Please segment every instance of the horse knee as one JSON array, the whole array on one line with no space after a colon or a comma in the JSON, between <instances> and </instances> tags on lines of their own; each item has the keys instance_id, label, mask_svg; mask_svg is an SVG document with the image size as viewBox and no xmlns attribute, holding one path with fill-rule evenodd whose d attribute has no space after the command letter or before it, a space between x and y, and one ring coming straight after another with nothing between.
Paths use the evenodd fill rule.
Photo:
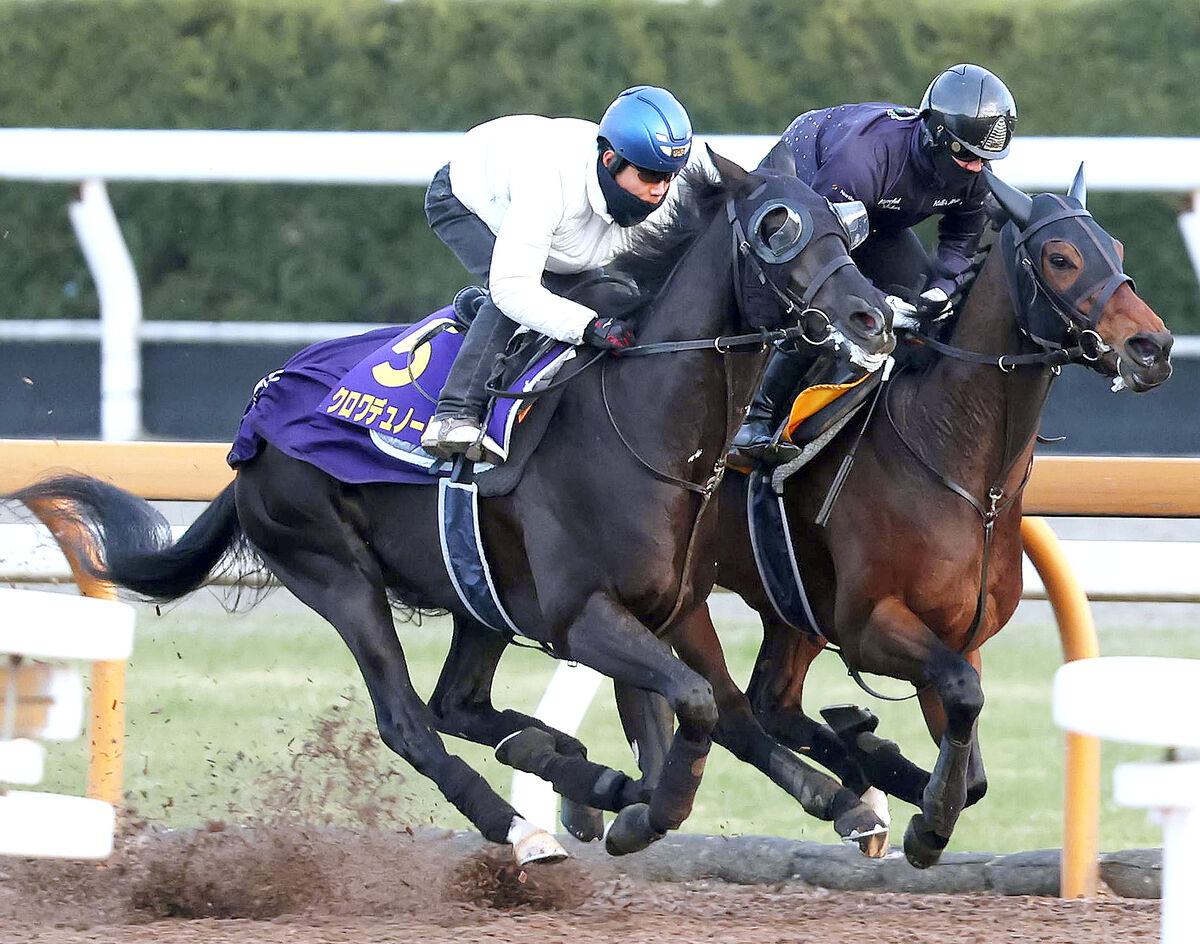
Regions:
<instances>
[{"instance_id":1,"label":"horse knee","mask_svg":"<svg viewBox=\"0 0 1200 944\"><path fill-rule=\"evenodd\" d=\"M957 732L960 738L973 727L984 706L984 695L979 675L971 665L960 658L950 670L942 673L937 686L946 714L950 730Z\"/></svg>"},{"instance_id":2,"label":"horse knee","mask_svg":"<svg viewBox=\"0 0 1200 944\"><path fill-rule=\"evenodd\" d=\"M672 700L672 706L679 719L681 726L702 731L707 735L715 729L718 722L719 713L711 684L699 678L695 683L687 687Z\"/></svg>"}]
</instances>

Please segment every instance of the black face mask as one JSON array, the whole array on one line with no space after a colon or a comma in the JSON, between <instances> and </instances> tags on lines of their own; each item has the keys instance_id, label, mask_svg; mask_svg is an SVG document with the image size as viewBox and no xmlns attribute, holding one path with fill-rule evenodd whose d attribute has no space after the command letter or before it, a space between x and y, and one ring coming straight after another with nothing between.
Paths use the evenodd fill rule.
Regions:
<instances>
[{"instance_id":1,"label":"black face mask","mask_svg":"<svg viewBox=\"0 0 1200 944\"><path fill-rule=\"evenodd\" d=\"M958 164L949 148L934 148L931 157L936 173L947 185L955 187L964 186L978 177L978 172L967 170ZM968 152L964 152L969 157L974 158Z\"/></svg>"},{"instance_id":2,"label":"black face mask","mask_svg":"<svg viewBox=\"0 0 1200 944\"><path fill-rule=\"evenodd\" d=\"M609 214L618 225L627 228L643 221L661 205L661 201L654 203L644 201L620 186L599 157L597 163L597 175Z\"/></svg>"},{"instance_id":3,"label":"black face mask","mask_svg":"<svg viewBox=\"0 0 1200 944\"><path fill-rule=\"evenodd\" d=\"M928 127L923 124L920 131L919 146L909 153L916 157L918 168L923 162L945 187L957 189L967 185L979 175L975 172L967 170L957 164L948 146L935 144L932 133Z\"/></svg>"}]
</instances>

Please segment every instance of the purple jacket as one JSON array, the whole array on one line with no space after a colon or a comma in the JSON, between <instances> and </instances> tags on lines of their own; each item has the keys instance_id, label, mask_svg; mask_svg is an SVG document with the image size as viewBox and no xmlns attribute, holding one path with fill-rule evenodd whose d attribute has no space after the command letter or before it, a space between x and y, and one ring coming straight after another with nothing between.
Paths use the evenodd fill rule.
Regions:
<instances>
[{"instance_id":1,"label":"purple jacket","mask_svg":"<svg viewBox=\"0 0 1200 944\"><path fill-rule=\"evenodd\" d=\"M861 103L814 110L798 116L781 136L795 157L797 176L830 201L860 200L866 205L872 232L898 232L939 213L938 243L927 288L939 287L952 293L979 243L987 219L982 203L989 190L980 175L974 175L964 184L943 182L920 143L921 121L915 109L884 103Z\"/></svg>"}]
</instances>

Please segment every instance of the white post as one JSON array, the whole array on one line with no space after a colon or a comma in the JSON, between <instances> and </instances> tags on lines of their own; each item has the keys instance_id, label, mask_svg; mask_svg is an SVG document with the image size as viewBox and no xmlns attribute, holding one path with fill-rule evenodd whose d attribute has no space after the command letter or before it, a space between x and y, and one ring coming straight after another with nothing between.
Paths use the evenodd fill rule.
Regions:
<instances>
[{"instance_id":1,"label":"white post","mask_svg":"<svg viewBox=\"0 0 1200 944\"><path fill-rule=\"evenodd\" d=\"M569 736L575 734L603 678L599 673L583 665L560 662L557 667L535 712L535 717ZM510 798L511 804L526 820L552 833L556 832L557 796L549 783L534 775L517 771L513 776Z\"/></svg>"},{"instance_id":2,"label":"white post","mask_svg":"<svg viewBox=\"0 0 1200 944\"><path fill-rule=\"evenodd\" d=\"M1200 903L1197 899L1196 843L1200 841L1200 803L1187 807L1176 807L1162 811L1161 818L1164 834L1162 870L1162 941L1166 944L1194 939L1200 920Z\"/></svg>"},{"instance_id":3,"label":"white post","mask_svg":"<svg viewBox=\"0 0 1200 944\"><path fill-rule=\"evenodd\" d=\"M70 217L98 291L101 322L101 438L106 441L127 441L139 438L142 432L140 331L142 316L142 305L136 273L102 180L89 178L81 183L79 200L69 205Z\"/></svg>"},{"instance_id":4,"label":"white post","mask_svg":"<svg viewBox=\"0 0 1200 944\"><path fill-rule=\"evenodd\" d=\"M1191 209L1180 214L1178 221L1183 240L1189 254L1195 274L1200 280L1200 190L1193 190L1191 198Z\"/></svg>"}]
</instances>

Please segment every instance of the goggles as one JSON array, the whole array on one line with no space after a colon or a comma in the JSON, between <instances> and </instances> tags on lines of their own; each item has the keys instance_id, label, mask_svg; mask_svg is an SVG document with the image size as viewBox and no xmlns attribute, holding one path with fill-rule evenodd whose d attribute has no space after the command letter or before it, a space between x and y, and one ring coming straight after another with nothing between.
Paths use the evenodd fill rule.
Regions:
<instances>
[{"instance_id":1,"label":"goggles","mask_svg":"<svg viewBox=\"0 0 1200 944\"><path fill-rule=\"evenodd\" d=\"M642 168L631 164L634 168L638 178L643 182L649 184L669 182L677 176L678 171L661 171Z\"/></svg>"}]
</instances>

